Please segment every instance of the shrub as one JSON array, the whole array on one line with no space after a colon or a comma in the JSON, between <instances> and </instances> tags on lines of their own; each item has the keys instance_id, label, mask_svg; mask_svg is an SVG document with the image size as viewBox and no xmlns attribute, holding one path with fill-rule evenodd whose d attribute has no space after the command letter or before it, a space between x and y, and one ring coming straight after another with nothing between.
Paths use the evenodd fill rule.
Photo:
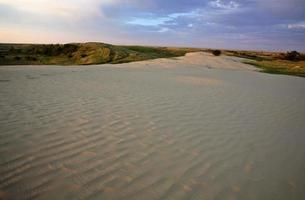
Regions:
<instances>
[{"instance_id":1,"label":"shrub","mask_svg":"<svg viewBox=\"0 0 305 200\"><path fill-rule=\"evenodd\" d=\"M64 44L63 47L63 53L66 54L70 54L76 52L78 50L78 46L74 44Z\"/></svg>"},{"instance_id":2,"label":"shrub","mask_svg":"<svg viewBox=\"0 0 305 200\"><path fill-rule=\"evenodd\" d=\"M42 54L48 56L57 56L61 54L63 49L61 46L62 45L57 44L53 45L55 44L51 44L49 45L43 45L42 48Z\"/></svg>"},{"instance_id":3,"label":"shrub","mask_svg":"<svg viewBox=\"0 0 305 200\"><path fill-rule=\"evenodd\" d=\"M295 51L290 51L292 52L288 52L286 53L284 58L287 60L293 61L297 61L301 59L301 54L299 52Z\"/></svg>"},{"instance_id":4,"label":"shrub","mask_svg":"<svg viewBox=\"0 0 305 200\"><path fill-rule=\"evenodd\" d=\"M26 59L30 61L37 61L37 58L32 56L26 56Z\"/></svg>"},{"instance_id":5,"label":"shrub","mask_svg":"<svg viewBox=\"0 0 305 200\"><path fill-rule=\"evenodd\" d=\"M13 47L12 46L9 50L10 53L15 53L15 48Z\"/></svg>"},{"instance_id":6,"label":"shrub","mask_svg":"<svg viewBox=\"0 0 305 200\"><path fill-rule=\"evenodd\" d=\"M221 51L219 50L213 50L212 53L214 56L220 56L221 55Z\"/></svg>"},{"instance_id":7,"label":"shrub","mask_svg":"<svg viewBox=\"0 0 305 200\"><path fill-rule=\"evenodd\" d=\"M21 59L21 57L17 56L15 56L14 59L18 61L22 60Z\"/></svg>"},{"instance_id":8,"label":"shrub","mask_svg":"<svg viewBox=\"0 0 305 200\"><path fill-rule=\"evenodd\" d=\"M18 54L22 52L22 50L17 48L11 47L9 51L9 53L16 54Z\"/></svg>"},{"instance_id":9,"label":"shrub","mask_svg":"<svg viewBox=\"0 0 305 200\"><path fill-rule=\"evenodd\" d=\"M63 47L61 45L57 44L56 45L52 45L52 54L55 56L57 56L61 54L63 50Z\"/></svg>"}]
</instances>

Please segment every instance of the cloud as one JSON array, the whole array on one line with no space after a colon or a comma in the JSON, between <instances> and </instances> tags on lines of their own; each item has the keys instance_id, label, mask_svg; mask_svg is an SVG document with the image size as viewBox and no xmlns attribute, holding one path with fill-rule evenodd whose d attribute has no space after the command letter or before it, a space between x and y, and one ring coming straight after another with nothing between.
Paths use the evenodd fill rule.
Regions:
<instances>
[{"instance_id":1,"label":"cloud","mask_svg":"<svg viewBox=\"0 0 305 200\"><path fill-rule=\"evenodd\" d=\"M170 18L166 17L162 17L164 18L153 18L147 19L139 18L135 18L125 23L129 24L145 26L159 26L166 23L166 22L170 20Z\"/></svg>"},{"instance_id":2,"label":"cloud","mask_svg":"<svg viewBox=\"0 0 305 200\"><path fill-rule=\"evenodd\" d=\"M288 29L305 29L305 23L298 23L294 24L288 24L288 27L287 25Z\"/></svg>"},{"instance_id":3,"label":"cloud","mask_svg":"<svg viewBox=\"0 0 305 200\"><path fill-rule=\"evenodd\" d=\"M216 0L209 2L209 5L212 7L222 9L234 9L239 7L239 4L237 2L233 1L227 1L219 0Z\"/></svg>"},{"instance_id":4,"label":"cloud","mask_svg":"<svg viewBox=\"0 0 305 200\"><path fill-rule=\"evenodd\" d=\"M305 0L299 0L85 0L0 0L0 26L2 30L0 34L0 42L13 41L15 37L16 42L30 41L36 42L35 37L31 37L31 33L41 40L59 42L82 41L98 41L115 43L190 46L229 48L264 49L273 50L285 50L290 47L299 50L305 50L305 30L304 26L305 16ZM26 34L16 34L17 30Z\"/></svg>"},{"instance_id":5,"label":"cloud","mask_svg":"<svg viewBox=\"0 0 305 200\"><path fill-rule=\"evenodd\" d=\"M114 0L102 0L104 1L96 0L85 0L87 1L79 0L49 0L0 0L0 4L12 7L17 11L23 12L27 12L28 14L51 15L58 17L65 17L74 18L90 16L97 16L102 14L101 10L98 8L102 6L115 4L118 1Z\"/></svg>"}]
</instances>

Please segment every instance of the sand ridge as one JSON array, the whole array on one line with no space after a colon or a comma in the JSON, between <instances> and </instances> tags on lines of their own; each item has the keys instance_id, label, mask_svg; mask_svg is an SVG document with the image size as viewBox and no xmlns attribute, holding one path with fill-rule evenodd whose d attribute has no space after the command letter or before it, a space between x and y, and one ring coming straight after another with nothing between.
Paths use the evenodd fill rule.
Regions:
<instances>
[{"instance_id":1,"label":"sand ridge","mask_svg":"<svg viewBox=\"0 0 305 200\"><path fill-rule=\"evenodd\" d=\"M242 70L256 70L253 66L242 63L245 59L235 57L225 56L219 56L217 57L209 53L203 52L195 52L193 53L187 53L185 56L173 58L163 58L151 60L121 64L117 65L112 65L110 64L106 66L117 67L124 67L124 68L128 67L135 68L148 67L167 68L186 67L184 66L193 67L203 67L211 69L219 69Z\"/></svg>"}]
</instances>

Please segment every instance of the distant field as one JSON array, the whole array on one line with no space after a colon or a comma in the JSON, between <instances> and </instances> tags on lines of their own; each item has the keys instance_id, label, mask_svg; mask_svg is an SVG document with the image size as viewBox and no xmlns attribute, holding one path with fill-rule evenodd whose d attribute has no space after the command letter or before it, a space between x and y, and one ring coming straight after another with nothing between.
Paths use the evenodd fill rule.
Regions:
<instances>
[{"instance_id":1,"label":"distant field","mask_svg":"<svg viewBox=\"0 0 305 200\"><path fill-rule=\"evenodd\" d=\"M111 63L114 64L145 60L150 59L183 56L187 53L190 52L198 51L198 49L184 48L151 47L129 46L118 46L101 43L72 43L70 44L51 44L47 45L33 44L0 44L0 65L85 65Z\"/></svg>"}]
</instances>

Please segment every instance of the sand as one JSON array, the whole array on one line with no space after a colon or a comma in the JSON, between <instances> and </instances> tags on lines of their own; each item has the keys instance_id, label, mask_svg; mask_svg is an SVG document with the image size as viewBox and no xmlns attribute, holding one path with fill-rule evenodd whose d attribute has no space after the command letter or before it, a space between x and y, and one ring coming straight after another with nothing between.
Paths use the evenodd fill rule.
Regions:
<instances>
[{"instance_id":1,"label":"sand","mask_svg":"<svg viewBox=\"0 0 305 200\"><path fill-rule=\"evenodd\" d=\"M204 53L193 53L183 57L172 59L159 59L141 62L116 65L82 66L14 66L0 67L0 199L24 200L29 199L49 200L60 199L109 200L124 199L167 200L197 199L246 200L259 199L296 200L305 199L305 134L305 104L305 79L290 76L274 75L256 72L252 67L241 63L239 58L214 57Z\"/></svg>"},{"instance_id":2,"label":"sand","mask_svg":"<svg viewBox=\"0 0 305 200\"><path fill-rule=\"evenodd\" d=\"M116 65L106 65L112 67L114 66L119 67L130 67L134 68L151 66L149 67L166 68L187 67L196 67L212 69L217 69L240 70L257 70L254 67L243 63L246 59L229 56L215 56L209 53L201 52L196 52L192 53L187 53L184 57L169 58L165 58L150 60L124 64Z\"/></svg>"}]
</instances>

